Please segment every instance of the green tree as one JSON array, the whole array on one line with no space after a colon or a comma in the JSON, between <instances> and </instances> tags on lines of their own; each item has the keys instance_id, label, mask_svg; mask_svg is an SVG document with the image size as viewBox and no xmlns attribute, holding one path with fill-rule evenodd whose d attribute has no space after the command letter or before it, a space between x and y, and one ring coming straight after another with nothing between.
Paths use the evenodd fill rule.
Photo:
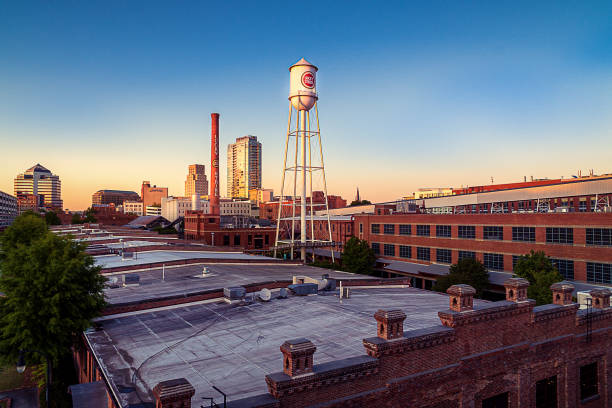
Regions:
<instances>
[{"instance_id":1,"label":"green tree","mask_svg":"<svg viewBox=\"0 0 612 408\"><path fill-rule=\"evenodd\" d=\"M85 216L86 217L81 220L85 223L96 223L97 221L97 219L95 217L95 210L91 207L87 209L84 214Z\"/></svg>"},{"instance_id":2,"label":"green tree","mask_svg":"<svg viewBox=\"0 0 612 408\"><path fill-rule=\"evenodd\" d=\"M527 279L530 283L528 290L528 297L535 300L537 305L552 303L552 291L549 289L552 284L563 280L563 278L543 251L536 251L531 250L531 252L519 258L514 268L514 273L518 276Z\"/></svg>"},{"instance_id":3,"label":"green tree","mask_svg":"<svg viewBox=\"0 0 612 408\"><path fill-rule=\"evenodd\" d=\"M83 223L83 219L81 217L78 213L73 213L72 216L71 220L71 224L81 224Z\"/></svg>"},{"instance_id":4,"label":"green tree","mask_svg":"<svg viewBox=\"0 0 612 408\"><path fill-rule=\"evenodd\" d=\"M373 251L369 246L367 241L355 237L351 237L346 243L342 254L342 264L345 270L349 272L363 274L371 274L376 257Z\"/></svg>"},{"instance_id":5,"label":"green tree","mask_svg":"<svg viewBox=\"0 0 612 408\"><path fill-rule=\"evenodd\" d=\"M56 213L52 211L47 211L49 212L46 212L44 217L47 225L61 225L61 221L59 217Z\"/></svg>"},{"instance_id":6,"label":"green tree","mask_svg":"<svg viewBox=\"0 0 612 408\"><path fill-rule=\"evenodd\" d=\"M488 273L482 262L473 258L465 258L450 266L449 270L449 274L438 278L432 289L439 292L445 292L451 286L457 284L467 284L473 287L476 291L476 297L482 297L484 290L488 287L489 283Z\"/></svg>"},{"instance_id":7,"label":"green tree","mask_svg":"<svg viewBox=\"0 0 612 408\"><path fill-rule=\"evenodd\" d=\"M372 203L368 200L353 200L349 206L369 205Z\"/></svg>"},{"instance_id":8,"label":"green tree","mask_svg":"<svg viewBox=\"0 0 612 408\"><path fill-rule=\"evenodd\" d=\"M54 366L63 358L71 353L71 347L81 332L90 326L91 319L99 315L105 304L103 290L105 279L99 272L100 268L94 265L93 258L84 252L84 246L68 238L59 236L49 231L41 217L19 216L1 238L3 252L0 264L0 291L6 295L0 298L0 356L4 361L14 364L21 349L42 351L50 358ZM43 360L37 353L31 353L27 356L29 365Z\"/></svg>"}]
</instances>

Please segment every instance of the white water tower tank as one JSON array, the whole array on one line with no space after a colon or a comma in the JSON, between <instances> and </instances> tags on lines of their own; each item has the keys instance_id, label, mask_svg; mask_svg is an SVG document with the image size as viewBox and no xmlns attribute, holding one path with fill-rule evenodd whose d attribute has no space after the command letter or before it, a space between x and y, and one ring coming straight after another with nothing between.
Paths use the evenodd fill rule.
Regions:
<instances>
[{"instance_id":1,"label":"white water tower tank","mask_svg":"<svg viewBox=\"0 0 612 408\"><path fill-rule=\"evenodd\" d=\"M290 72L290 92L289 99L296 110L307 111L311 109L318 98L316 90L316 73L318 68L304 59L304 57L289 68Z\"/></svg>"}]
</instances>

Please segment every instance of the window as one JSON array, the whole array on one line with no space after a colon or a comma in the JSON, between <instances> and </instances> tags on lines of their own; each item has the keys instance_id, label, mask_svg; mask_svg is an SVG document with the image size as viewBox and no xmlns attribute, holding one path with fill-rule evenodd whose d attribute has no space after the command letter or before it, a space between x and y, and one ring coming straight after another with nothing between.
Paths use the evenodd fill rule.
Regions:
<instances>
[{"instance_id":1,"label":"window","mask_svg":"<svg viewBox=\"0 0 612 408\"><path fill-rule=\"evenodd\" d=\"M393 244L384 244L383 249L385 257L386 256L395 256L395 245Z\"/></svg>"},{"instance_id":2,"label":"window","mask_svg":"<svg viewBox=\"0 0 612 408\"><path fill-rule=\"evenodd\" d=\"M586 212L587 210L587 204L586 199L581 199L579 203L579 212Z\"/></svg>"},{"instance_id":3,"label":"window","mask_svg":"<svg viewBox=\"0 0 612 408\"><path fill-rule=\"evenodd\" d=\"M371 224L371 233L374 234L380 234L380 224Z\"/></svg>"},{"instance_id":4,"label":"window","mask_svg":"<svg viewBox=\"0 0 612 408\"><path fill-rule=\"evenodd\" d=\"M384 234L389 235L394 235L395 233L395 225L393 224L384 224Z\"/></svg>"},{"instance_id":5,"label":"window","mask_svg":"<svg viewBox=\"0 0 612 408\"><path fill-rule=\"evenodd\" d=\"M359 232L362 233L363 233L363 225L361 222L359 225Z\"/></svg>"},{"instance_id":6,"label":"window","mask_svg":"<svg viewBox=\"0 0 612 408\"><path fill-rule=\"evenodd\" d=\"M507 392L505 393L499 394L495 396L487 398L482 400L482 408L508 408L508 401L509 393Z\"/></svg>"},{"instance_id":7,"label":"window","mask_svg":"<svg viewBox=\"0 0 612 408\"><path fill-rule=\"evenodd\" d=\"M536 382L536 408L557 408L557 376L553 376Z\"/></svg>"},{"instance_id":8,"label":"window","mask_svg":"<svg viewBox=\"0 0 612 408\"><path fill-rule=\"evenodd\" d=\"M483 229L483 239L488 240L503 240L503 227L501 226L484 226Z\"/></svg>"},{"instance_id":9,"label":"window","mask_svg":"<svg viewBox=\"0 0 612 408\"><path fill-rule=\"evenodd\" d=\"M512 240L514 241L535 242L535 227L512 227Z\"/></svg>"},{"instance_id":10,"label":"window","mask_svg":"<svg viewBox=\"0 0 612 408\"><path fill-rule=\"evenodd\" d=\"M238 234L234 235L234 246L240 246L240 236L241 235Z\"/></svg>"},{"instance_id":11,"label":"window","mask_svg":"<svg viewBox=\"0 0 612 408\"><path fill-rule=\"evenodd\" d=\"M430 248L421 247L417 247L417 259L420 260L429 261L430 259Z\"/></svg>"},{"instance_id":12,"label":"window","mask_svg":"<svg viewBox=\"0 0 612 408\"><path fill-rule=\"evenodd\" d=\"M598 381L597 362L580 367L580 399L583 400L594 396L598 394Z\"/></svg>"},{"instance_id":13,"label":"window","mask_svg":"<svg viewBox=\"0 0 612 408\"><path fill-rule=\"evenodd\" d=\"M512 263L513 271L518 261L521 257L521 255L512 255Z\"/></svg>"},{"instance_id":14,"label":"window","mask_svg":"<svg viewBox=\"0 0 612 408\"><path fill-rule=\"evenodd\" d=\"M448 264L452 263L451 259L451 250L447 249L436 249L436 261L440 263L444 263Z\"/></svg>"},{"instance_id":15,"label":"window","mask_svg":"<svg viewBox=\"0 0 612 408\"><path fill-rule=\"evenodd\" d=\"M574 260L554 259L550 259L551 263L555 266L564 279L568 279L573 280L574 278Z\"/></svg>"},{"instance_id":16,"label":"window","mask_svg":"<svg viewBox=\"0 0 612 408\"><path fill-rule=\"evenodd\" d=\"M586 228L586 244L591 245L612 246L612 229L594 228Z\"/></svg>"},{"instance_id":17,"label":"window","mask_svg":"<svg viewBox=\"0 0 612 408\"><path fill-rule=\"evenodd\" d=\"M375 255L380 255L380 244L378 243L373 243L372 242L371 247Z\"/></svg>"},{"instance_id":18,"label":"window","mask_svg":"<svg viewBox=\"0 0 612 408\"><path fill-rule=\"evenodd\" d=\"M487 269L502 271L504 270L503 254L485 253L483 254L484 265Z\"/></svg>"},{"instance_id":19,"label":"window","mask_svg":"<svg viewBox=\"0 0 612 408\"><path fill-rule=\"evenodd\" d=\"M411 235L411 225L399 225L399 234L402 235Z\"/></svg>"},{"instance_id":20,"label":"window","mask_svg":"<svg viewBox=\"0 0 612 408\"><path fill-rule=\"evenodd\" d=\"M612 284L612 264L608 264L587 262L587 282L604 283Z\"/></svg>"},{"instance_id":21,"label":"window","mask_svg":"<svg viewBox=\"0 0 612 408\"><path fill-rule=\"evenodd\" d=\"M436 236L439 237L451 237L451 226L449 225L437 225L436 228Z\"/></svg>"},{"instance_id":22,"label":"window","mask_svg":"<svg viewBox=\"0 0 612 408\"><path fill-rule=\"evenodd\" d=\"M573 228L559 228L555 227L553 228L546 228L546 242L548 243L571 244L573 244Z\"/></svg>"},{"instance_id":23,"label":"window","mask_svg":"<svg viewBox=\"0 0 612 408\"><path fill-rule=\"evenodd\" d=\"M470 239L475 239L475 226L459 226L458 229L458 236L459 238Z\"/></svg>"},{"instance_id":24,"label":"window","mask_svg":"<svg viewBox=\"0 0 612 408\"><path fill-rule=\"evenodd\" d=\"M403 258L411 258L411 246L400 245L399 248L399 256Z\"/></svg>"},{"instance_id":25,"label":"window","mask_svg":"<svg viewBox=\"0 0 612 408\"><path fill-rule=\"evenodd\" d=\"M417 235L420 236L430 236L430 226L428 225L417 225Z\"/></svg>"},{"instance_id":26,"label":"window","mask_svg":"<svg viewBox=\"0 0 612 408\"><path fill-rule=\"evenodd\" d=\"M471 251L458 251L458 258L459 262L460 260L469 258L476 259L476 253Z\"/></svg>"}]
</instances>

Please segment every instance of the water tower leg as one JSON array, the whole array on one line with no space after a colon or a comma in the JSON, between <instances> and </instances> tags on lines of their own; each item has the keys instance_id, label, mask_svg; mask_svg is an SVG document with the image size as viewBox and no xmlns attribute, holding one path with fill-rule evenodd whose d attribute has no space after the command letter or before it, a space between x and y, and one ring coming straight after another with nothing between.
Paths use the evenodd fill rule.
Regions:
<instances>
[{"instance_id":1,"label":"water tower leg","mask_svg":"<svg viewBox=\"0 0 612 408\"><path fill-rule=\"evenodd\" d=\"M302 183L301 206L301 212L300 216L301 224L300 223L301 231L300 242L302 243L301 252L301 258L303 262L306 262L306 250L305 246L306 240L306 197L307 193L306 172L306 111L300 109L299 113L300 117L301 154L302 152Z\"/></svg>"}]
</instances>

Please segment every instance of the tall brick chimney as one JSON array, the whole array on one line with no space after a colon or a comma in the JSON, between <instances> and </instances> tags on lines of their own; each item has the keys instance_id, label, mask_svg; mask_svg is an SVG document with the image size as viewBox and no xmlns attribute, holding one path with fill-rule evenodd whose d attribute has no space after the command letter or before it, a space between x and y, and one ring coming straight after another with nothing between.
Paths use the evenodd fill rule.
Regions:
<instances>
[{"instance_id":1,"label":"tall brick chimney","mask_svg":"<svg viewBox=\"0 0 612 408\"><path fill-rule=\"evenodd\" d=\"M590 294L592 298L592 307L599 309L605 309L610 307L610 296L612 296L612 292L608 289L595 289L590 291Z\"/></svg>"},{"instance_id":2,"label":"tall brick chimney","mask_svg":"<svg viewBox=\"0 0 612 408\"><path fill-rule=\"evenodd\" d=\"M572 298L572 293L574 289L574 286L566 282L558 282L551 285L550 288L552 292L553 300L553 304L560 305L568 305L573 303Z\"/></svg>"},{"instance_id":3,"label":"tall brick chimney","mask_svg":"<svg viewBox=\"0 0 612 408\"><path fill-rule=\"evenodd\" d=\"M184 408L191 408L191 399L195 393L194 387L184 378L179 378L158 383L153 389L153 393L155 397L155 408L173 408L177 407Z\"/></svg>"},{"instance_id":4,"label":"tall brick chimney","mask_svg":"<svg viewBox=\"0 0 612 408\"><path fill-rule=\"evenodd\" d=\"M212 124L211 127L211 186L209 194L210 204L210 214L216 215L220 215L219 202L220 193L219 180L219 113L211 113Z\"/></svg>"},{"instance_id":5,"label":"tall brick chimney","mask_svg":"<svg viewBox=\"0 0 612 408\"><path fill-rule=\"evenodd\" d=\"M522 302L528 300L527 291L530 284L528 280L521 278L510 278L504 282L504 286L506 291L506 300L513 302Z\"/></svg>"},{"instance_id":6,"label":"tall brick chimney","mask_svg":"<svg viewBox=\"0 0 612 408\"><path fill-rule=\"evenodd\" d=\"M286 341L280 346L280 349L283 354L283 372L291 377L312 372L313 364L313 355L316 350L316 346L310 341L304 338L295 339Z\"/></svg>"},{"instance_id":7,"label":"tall brick chimney","mask_svg":"<svg viewBox=\"0 0 612 408\"><path fill-rule=\"evenodd\" d=\"M447 292L450 296L449 300L450 304L450 310L457 312L461 312L471 310L473 309L473 298L476 291L472 286L465 284L456 284L458 285L453 285L447 289Z\"/></svg>"},{"instance_id":8,"label":"tall brick chimney","mask_svg":"<svg viewBox=\"0 0 612 408\"><path fill-rule=\"evenodd\" d=\"M391 310L387 311L383 310L379 310L373 315L377 322L377 337L387 340L390 340L403 337L403 322L407 315L400 310Z\"/></svg>"}]
</instances>

